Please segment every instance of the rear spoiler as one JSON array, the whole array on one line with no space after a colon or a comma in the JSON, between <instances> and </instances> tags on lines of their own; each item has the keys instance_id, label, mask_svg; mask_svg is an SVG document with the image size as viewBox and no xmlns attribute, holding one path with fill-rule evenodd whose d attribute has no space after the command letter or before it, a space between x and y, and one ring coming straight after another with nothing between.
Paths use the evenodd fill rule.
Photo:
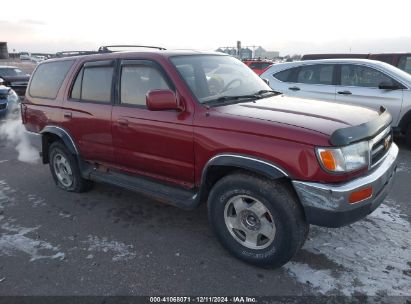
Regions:
<instances>
[{"instance_id":1,"label":"rear spoiler","mask_svg":"<svg viewBox=\"0 0 411 304\"><path fill-rule=\"evenodd\" d=\"M390 125L392 121L392 117L390 113L385 108L381 106L380 111L380 115L375 119L365 123L355 126L339 129L333 132L330 139L331 144L335 146L343 146L347 145L364 140L370 139L385 129Z\"/></svg>"}]
</instances>

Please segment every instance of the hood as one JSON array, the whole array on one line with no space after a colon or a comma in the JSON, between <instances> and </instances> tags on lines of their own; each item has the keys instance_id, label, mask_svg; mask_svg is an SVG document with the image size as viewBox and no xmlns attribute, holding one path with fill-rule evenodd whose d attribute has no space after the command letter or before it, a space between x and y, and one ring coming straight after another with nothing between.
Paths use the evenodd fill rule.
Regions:
<instances>
[{"instance_id":1,"label":"hood","mask_svg":"<svg viewBox=\"0 0 411 304\"><path fill-rule=\"evenodd\" d=\"M289 97L281 95L257 100L254 102L248 102L216 107L215 110L225 114L245 117L299 127L324 134L329 136L336 130L362 124L377 118L379 114L377 111L367 108L350 105L346 105L333 102L329 102Z\"/></svg>"}]
</instances>

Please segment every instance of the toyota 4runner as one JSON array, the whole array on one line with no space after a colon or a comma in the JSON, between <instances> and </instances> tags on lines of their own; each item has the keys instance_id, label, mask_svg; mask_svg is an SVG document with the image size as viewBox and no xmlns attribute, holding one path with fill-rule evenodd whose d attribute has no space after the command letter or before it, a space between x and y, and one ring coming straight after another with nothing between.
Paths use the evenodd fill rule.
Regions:
<instances>
[{"instance_id":1,"label":"toyota 4runner","mask_svg":"<svg viewBox=\"0 0 411 304\"><path fill-rule=\"evenodd\" d=\"M397 146L392 142L391 115L383 108L379 111L347 105L286 97L275 92L249 68L235 58L218 53L203 53L192 51L169 51L160 49L135 52L113 52L49 60L38 65L31 79L21 110L24 127L41 141L43 164L49 164L56 186L68 191L81 192L89 189L93 182L104 182L140 192L157 200L185 209L193 209L206 201L210 225L223 246L236 257L256 265L278 267L289 261L302 246L308 234L309 224L337 228L363 218L379 206L389 191L396 168Z\"/></svg>"}]
</instances>

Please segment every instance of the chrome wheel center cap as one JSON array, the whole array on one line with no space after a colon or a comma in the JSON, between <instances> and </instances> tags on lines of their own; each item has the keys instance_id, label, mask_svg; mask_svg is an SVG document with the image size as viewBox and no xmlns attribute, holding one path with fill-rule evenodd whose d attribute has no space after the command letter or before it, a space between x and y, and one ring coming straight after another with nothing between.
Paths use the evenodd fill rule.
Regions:
<instances>
[{"instance_id":1,"label":"chrome wheel center cap","mask_svg":"<svg viewBox=\"0 0 411 304\"><path fill-rule=\"evenodd\" d=\"M259 230L261 226L260 220L259 219L257 215L253 212L248 210L244 210L241 214L241 221L245 228L249 229L250 230Z\"/></svg>"}]
</instances>

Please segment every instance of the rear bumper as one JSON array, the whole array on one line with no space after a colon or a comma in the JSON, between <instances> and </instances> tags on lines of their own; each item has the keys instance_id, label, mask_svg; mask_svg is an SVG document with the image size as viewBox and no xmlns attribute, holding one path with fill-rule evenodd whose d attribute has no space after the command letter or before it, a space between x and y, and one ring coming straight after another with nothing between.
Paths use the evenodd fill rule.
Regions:
<instances>
[{"instance_id":1,"label":"rear bumper","mask_svg":"<svg viewBox=\"0 0 411 304\"><path fill-rule=\"evenodd\" d=\"M42 136L41 134L32 132L26 131L27 136L31 145L35 147L39 152L40 150L40 157L42 154Z\"/></svg>"},{"instance_id":2,"label":"rear bumper","mask_svg":"<svg viewBox=\"0 0 411 304\"><path fill-rule=\"evenodd\" d=\"M307 220L311 224L328 227L338 227L346 225L356 221L366 216L377 208L384 200L392 186L396 168L396 160L399 150L397 146L393 143L386 157L377 168L372 171L367 175L346 183L337 185L329 184L313 183L298 181L293 181L294 187L304 208ZM373 187L373 193L371 197L354 204L348 202L350 194L369 186Z\"/></svg>"}]
</instances>

